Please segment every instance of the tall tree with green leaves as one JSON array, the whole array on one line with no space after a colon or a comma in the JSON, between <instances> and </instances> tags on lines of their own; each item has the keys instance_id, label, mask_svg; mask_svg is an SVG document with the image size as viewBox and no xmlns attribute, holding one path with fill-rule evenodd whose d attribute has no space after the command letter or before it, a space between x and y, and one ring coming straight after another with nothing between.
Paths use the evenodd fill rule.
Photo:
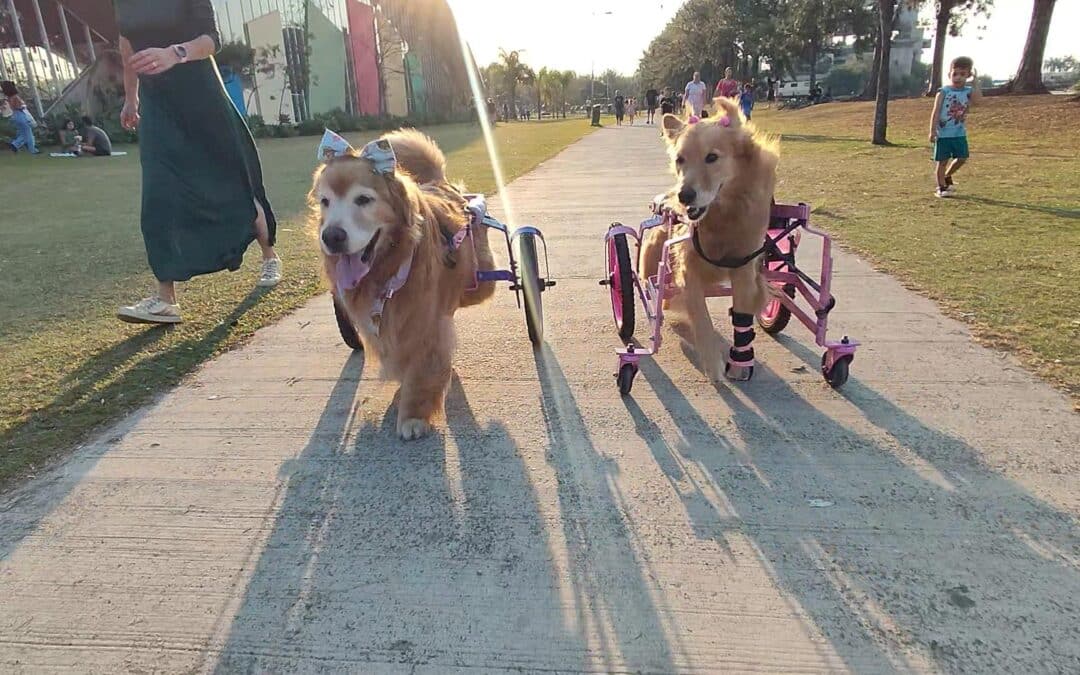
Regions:
<instances>
[{"instance_id":1,"label":"tall tree with green leaves","mask_svg":"<svg viewBox=\"0 0 1080 675\"><path fill-rule=\"evenodd\" d=\"M511 118L516 118L517 110L517 86L531 84L534 77L533 70L521 60L520 50L507 51L500 48L499 53L499 60L496 65L500 67L500 72L505 90L508 96L511 113Z\"/></svg>"},{"instance_id":2,"label":"tall tree with green leaves","mask_svg":"<svg viewBox=\"0 0 1080 675\"><path fill-rule=\"evenodd\" d=\"M934 96L940 88L944 74L944 49L947 36L955 37L959 35L967 20L970 16L981 15L989 15L994 0L935 0L935 26L934 49L929 85L926 92L926 96Z\"/></svg>"}]
</instances>

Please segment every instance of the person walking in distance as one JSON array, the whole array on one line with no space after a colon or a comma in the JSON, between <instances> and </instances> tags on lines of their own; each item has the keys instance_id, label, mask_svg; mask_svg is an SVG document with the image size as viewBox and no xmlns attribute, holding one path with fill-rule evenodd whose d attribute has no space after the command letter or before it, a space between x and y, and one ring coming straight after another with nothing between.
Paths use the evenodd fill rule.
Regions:
<instances>
[{"instance_id":1,"label":"person walking in distance","mask_svg":"<svg viewBox=\"0 0 1080 675\"><path fill-rule=\"evenodd\" d=\"M699 71L694 71L692 80L688 82L684 89L684 104L689 107L690 115L700 117L705 108L707 92L707 86L701 79Z\"/></svg>"},{"instance_id":2,"label":"person walking in distance","mask_svg":"<svg viewBox=\"0 0 1080 675\"><path fill-rule=\"evenodd\" d=\"M727 67L724 72L725 76L717 85L714 95L718 97L731 98L739 96L741 92L741 88L738 81L733 78L733 68Z\"/></svg>"}]
</instances>

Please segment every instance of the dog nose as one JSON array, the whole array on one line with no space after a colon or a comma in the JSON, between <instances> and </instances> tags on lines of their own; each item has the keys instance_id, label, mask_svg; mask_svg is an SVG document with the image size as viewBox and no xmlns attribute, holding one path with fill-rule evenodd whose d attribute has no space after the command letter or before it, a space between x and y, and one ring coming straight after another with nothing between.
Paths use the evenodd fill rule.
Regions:
<instances>
[{"instance_id":1,"label":"dog nose","mask_svg":"<svg viewBox=\"0 0 1080 675\"><path fill-rule=\"evenodd\" d=\"M679 201L684 205L691 205L696 199L696 192L693 188L687 187L683 187L678 194Z\"/></svg>"},{"instance_id":2,"label":"dog nose","mask_svg":"<svg viewBox=\"0 0 1080 675\"><path fill-rule=\"evenodd\" d=\"M324 243L329 250L333 252L339 252L344 249L347 238L347 233L342 227L334 226L325 229L321 236Z\"/></svg>"}]
</instances>

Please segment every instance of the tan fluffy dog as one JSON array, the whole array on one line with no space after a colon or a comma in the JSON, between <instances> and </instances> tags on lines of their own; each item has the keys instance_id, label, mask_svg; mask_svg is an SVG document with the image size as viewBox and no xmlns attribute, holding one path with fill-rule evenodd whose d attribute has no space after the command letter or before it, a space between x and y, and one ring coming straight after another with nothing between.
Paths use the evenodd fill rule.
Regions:
<instances>
[{"instance_id":1,"label":"tan fluffy dog","mask_svg":"<svg viewBox=\"0 0 1080 675\"><path fill-rule=\"evenodd\" d=\"M316 171L309 199L318 228L325 270L364 343L365 353L378 359L385 376L400 382L397 433L408 441L430 433L434 416L441 411L451 375L455 336L453 318L457 308L482 302L493 294L494 282L486 282L473 290L475 270L494 266L485 227L471 233L476 249L467 237L459 250L453 252L447 239L466 225L465 200L446 180L444 155L431 138L410 129L384 135L397 157L388 167L354 152L331 160ZM397 287L388 299L386 290Z\"/></svg>"},{"instance_id":2,"label":"tan fluffy dog","mask_svg":"<svg viewBox=\"0 0 1080 675\"><path fill-rule=\"evenodd\" d=\"M678 207L689 219L697 222L701 247L706 256L714 260L738 260L758 250L763 244L769 221L779 150L775 141L757 133L744 118L733 100L718 97L716 116L690 124L671 114L665 115L662 122L663 132L678 182L670 194L679 201ZM712 380L718 381L725 369L719 341L706 305L706 292L711 287L727 281L732 286L733 312L751 316L762 310L770 292L763 278L761 256L736 268L719 267L706 262L689 241L672 249L674 282L683 292L672 301L672 309L686 314L693 331L693 341L701 366ZM668 234L663 227L647 230L640 252L640 268L647 275L655 275ZM749 379L749 369L736 366L727 370L731 379ZM686 232L686 225L680 225L672 230L675 236Z\"/></svg>"}]
</instances>

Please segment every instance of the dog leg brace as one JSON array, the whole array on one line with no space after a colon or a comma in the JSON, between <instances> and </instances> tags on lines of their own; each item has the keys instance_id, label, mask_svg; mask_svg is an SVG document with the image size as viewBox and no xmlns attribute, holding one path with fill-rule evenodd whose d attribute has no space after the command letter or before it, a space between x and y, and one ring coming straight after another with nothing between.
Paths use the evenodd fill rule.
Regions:
<instances>
[{"instance_id":1,"label":"dog leg brace","mask_svg":"<svg viewBox=\"0 0 1080 675\"><path fill-rule=\"evenodd\" d=\"M730 312L734 333L733 345L729 351L727 362L725 368L725 373L730 379L745 381L752 378L755 361L755 356L752 344L755 337L755 332L753 328L753 314L735 312L732 308Z\"/></svg>"}]
</instances>

